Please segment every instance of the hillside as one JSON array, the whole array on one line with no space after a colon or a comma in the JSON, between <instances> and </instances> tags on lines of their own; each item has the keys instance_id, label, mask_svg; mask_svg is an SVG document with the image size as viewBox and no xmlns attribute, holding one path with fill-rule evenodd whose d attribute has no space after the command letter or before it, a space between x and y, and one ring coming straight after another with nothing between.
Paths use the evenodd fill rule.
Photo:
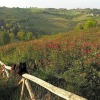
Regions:
<instances>
[{"instance_id":1,"label":"hillside","mask_svg":"<svg viewBox=\"0 0 100 100\"><path fill-rule=\"evenodd\" d=\"M26 61L29 73L38 77L56 86L86 98L90 100L100 100L100 93L99 95L100 87L100 9L73 9L69 10L65 9L58 9L50 8L46 9L34 8L11 8L1 7L0 10L0 60L4 62L7 65L12 65L19 62L23 62ZM9 97L14 99L15 100L20 100L18 99L20 95L21 94L18 95L20 89L15 91L14 92L14 87L18 80L18 76L11 76L9 80L5 79L7 78L2 78L2 74L0 77L0 100L5 100ZM40 100L46 95L47 91L35 84L32 85L36 94L39 94L35 96ZM62 100L62 99L51 94L51 100ZM27 95L25 95L26 100L28 99ZM6 89L7 89L6 94L4 94ZM12 94L12 97L10 97L10 94ZM1 70L1 65L0 67L0 72Z\"/></svg>"},{"instance_id":2,"label":"hillside","mask_svg":"<svg viewBox=\"0 0 100 100\"><path fill-rule=\"evenodd\" d=\"M60 33L56 35L46 36L41 37L43 38L33 40L28 42L13 43L5 46L0 47L0 60L7 64L7 65L11 65L18 62L28 61L29 64L33 62L33 65L29 67L30 73L38 77L59 87L63 88L68 91L70 91L77 94L87 98L87 99L92 100L99 100L100 98L99 92L97 91L100 91L100 28L98 27L96 28L92 28L87 30L77 31L73 31L66 33ZM36 66L34 64L35 62Z\"/></svg>"},{"instance_id":3,"label":"hillside","mask_svg":"<svg viewBox=\"0 0 100 100\"><path fill-rule=\"evenodd\" d=\"M30 31L34 34L32 35L48 34L64 32L66 32L70 30L74 29L74 28L79 22L83 22L90 18L94 18L100 21L100 10L98 9L77 9L73 10L61 9L56 9L50 8L46 9L34 8L10 8L2 7L4 8L0 8L0 24L1 30L4 29L8 30L16 35L16 32L21 31L19 30ZM14 29L15 28L17 29Z\"/></svg>"},{"instance_id":4,"label":"hillside","mask_svg":"<svg viewBox=\"0 0 100 100\"><path fill-rule=\"evenodd\" d=\"M86 20L92 19L96 21L98 27L99 25L100 27L100 10L98 9L73 9L69 10L65 9L58 9L50 8L46 9L40 8L11 8L1 7L0 10L0 46L10 43L24 41L28 41L36 38L40 38L43 35L49 35L53 34L64 33L72 30L76 28L76 26L80 25L84 26L84 24L88 21Z\"/></svg>"}]
</instances>

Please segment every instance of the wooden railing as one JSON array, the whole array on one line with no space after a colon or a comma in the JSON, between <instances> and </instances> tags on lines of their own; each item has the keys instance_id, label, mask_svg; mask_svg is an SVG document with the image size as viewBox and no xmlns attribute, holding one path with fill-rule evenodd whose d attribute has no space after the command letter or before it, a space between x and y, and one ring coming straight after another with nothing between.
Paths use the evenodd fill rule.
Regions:
<instances>
[{"instance_id":1,"label":"wooden railing","mask_svg":"<svg viewBox=\"0 0 100 100\"><path fill-rule=\"evenodd\" d=\"M88 100L84 98L73 93L66 91L63 89L57 87L47 82L36 77L26 73L27 74L22 74L22 78L18 84L22 84L22 87L20 100L22 99L24 92L24 90L25 84L27 88L29 93L32 100L35 100L34 92L33 92L30 84L28 80L32 81L41 86L55 94L59 96L60 97L61 97L66 100ZM9 74L8 70L11 70L11 67L6 65L1 61L0 60L0 65L5 67L4 68L2 71L4 72L4 70L6 74L9 79Z\"/></svg>"}]
</instances>

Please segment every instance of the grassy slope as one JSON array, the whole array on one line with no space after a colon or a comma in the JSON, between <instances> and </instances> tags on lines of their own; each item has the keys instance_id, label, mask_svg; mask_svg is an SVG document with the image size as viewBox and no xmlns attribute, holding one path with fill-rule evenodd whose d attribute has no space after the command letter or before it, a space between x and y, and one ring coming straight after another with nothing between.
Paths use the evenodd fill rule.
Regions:
<instances>
[{"instance_id":1,"label":"grassy slope","mask_svg":"<svg viewBox=\"0 0 100 100\"><path fill-rule=\"evenodd\" d=\"M32 29L43 33L44 32L45 34L50 33L54 33L65 32L71 30L75 27L78 22L87 20L87 19L91 17L91 16L88 15L88 10L64 10L58 9L60 10L54 9L47 9L31 8L22 9L20 8L0 8L0 12L1 16L7 20L16 20L14 21L23 20L28 20L28 26L34 28ZM89 11L91 11L90 9ZM96 16L95 18L97 18Z\"/></svg>"},{"instance_id":2,"label":"grassy slope","mask_svg":"<svg viewBox=\"0 0 100 100\"><path fill-rule=\"evenodd\" d=\"M72 86L70 85L62 85L63 83L60 84L60 88L61 87L69 91L74 92L79 95L81 95L92 100L94 100L95 95L98 96L98 100L100 99L100 97L93 91L91 91L91 87L96 89L96 88L94 84L98 85L99 79L96 84L94 79L93 82L93 86L89 87L91 85L91 79L89 83L86 81L83 74L85 73L86 74L87 72L87 76L91 75L90 68L94 67L93 72L92 70L93 75L97 78L99 77L100 79L100 73L96 67L91 64L95 64L100 61L99 54L98 57L90 54L94 54L96 52L100 52L100 28L95 28L93 29L86 30L80 31L73 31L68 33L49 36L44 36L44 37L40 39L27 42L15 43L0 47L0 60L1 60L8 65L12 65L14 63L25 60L29 58L36 59L37 62L39 67L43 67L45 70L37 72L32 73L33 74L35 73L36 76L48 81L55 85L59 84L55 81L57 80L55 79L60 77L67 81L73 85L73 83L77 85ZM46 32L55 33L65 32L67 28L68 29L72 29L72 25L74 28L73 21L76 23L83 21L87 19L87 14L83 14L83 16L81 11L64 11L47 9L47 10L42 9L38 9L32 10L34 9L27 9L27 10L16 8L18 9L13 8L15 9L4 9L0 11L0 13L12 16L14 16L14 20L17 20L25 18L29 18L28 14L32 14L34 16L28 21L32 21L35 23L32 23L34 29L40 29ZM82 74L81 70L82 66L81 65L81 61L83 61L85 68L85 70ZM84 87L84 83L85 85L88 90L84 91L86 90L80 87L83 85ZM69 68L65 71L64 67L66 63ZM92 51L88 54L86 54L87 50L87 49ZM94 75L96 70L97 71L98 77ZM44 63L44 67L40 62L38 61L42 61ZM81 50L85 50L84 54L83 52L82 54ZM98 21L99 21L99 17L96 17ZM61 47L61 51L60 52L59 46ZM60 70L60 74L57 74L59 71ZM81 45L85 45L82 48ZM99 65L95 65L98 67L100 64L98 63ZM71 19L68 17L71 16ZM22 12L23 14L20 13ZM87 57L86 59L84 58Z\"/></svg>"},{"instance_id":3,"label":"grassy slope","mask_svg":"<svg viewBox=\"0 0 100 100\"><path fill-rule=\"evenodd\" d=\"M89 43L87 42L95 43L95 45L99 46L100 41L99 37L100 39L100 28L99 27L95 28L92 28L87 30L73 31L65 33L60 33L56 35L47 36L47 35L40 38L41 39L37 39L27 42L12 43L5 46L1 46L0 49L2 58L1 58L2 60L5 59L4 61L8 60L8 63L10 59L7 59L5 58L14 57L11 55L16 54L16 56L17 56L17 53L15 53L20 51L18 50L22 50L19 52L24 52L24 54L28 49L28 48L32 46L31 50L32 49L45 49L47 48L43 48L50 43L51 43L52 46L52 42L53 44L54 42L55 46L57 41L59 45L63 46L62 42L63 43L64 41L64 44L69 45L71 45L71 43L76 42L76 46L77 45L79 44L77 44L78 42L81 43L85 43L83 42ZM7 55L3 57L2 54ZM16 58L17 62L19 60ZM92 46L92 44L89 45ZM52 50L52 49L53 48L49 49ZM62 50L64 49L63 47ZM23 47L23 51L22 49ZM7 57L8 55L9 57ZM24 51L25 49L25 52ZM11 61L12 63L12 60Z\"/></svg>"},{"instance_id":4,"label":"grassy slope","mask_svg":"<svg viewBox=\"0 0 100 100\"><path fill-rule=\"evenodd\" d=\"M13 63L17 63L17 62L26 60L31 59L35 59L38 65L39 69L39 70L35 72L35 70L33 73L34 67L35 66L31 66L32 70L31 69L31 74L32 74L55 85L77 94L87 98L90 100L95 100L93 99L99 100L100 98L98 92L96 92L96 91L99 91L100 75L99 69L100 63L99 64L100 58L100 28L98 27L99 28L88 29L90 30L77 31L73 31L66 34L62 33L55 35L49 36L45 36L37 40L33 40L28 42L17 43L13 43L5 46L0 47L0 59L5 63L8 65L12 65ZM92 75L96 78L91 77ZM94 90L94 89L96 90L95 92ZM42 68L43 70L40 69ZM62 81L59 80L61 79ZM57 100L59 99L54 99Z\"/></svg>"}]
</instances>

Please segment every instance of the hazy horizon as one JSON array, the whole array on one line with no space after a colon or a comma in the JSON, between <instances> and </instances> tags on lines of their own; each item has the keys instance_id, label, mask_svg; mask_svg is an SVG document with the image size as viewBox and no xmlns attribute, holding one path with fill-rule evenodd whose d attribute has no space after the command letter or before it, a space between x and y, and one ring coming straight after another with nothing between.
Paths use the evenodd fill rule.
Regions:
<instances>
[{"instance_id":1,"label":"hazy horizon","mask_svg":"<svg viewBox=\"0 0 100 100\"><path fill-rule=\"evenodd\" d=\"M94 8L100 9L100 0L92 0L86 1L88 0L73 0L75 1L71 0L70 1L68 0L64 0L60 1L52 0L48 1L50 0L23 0L25 1L21 0L20 1L18 0L0 0L0 7L6 6L4 7L11 7L9 8L14 7L26 8L27 6L27 8L31 7L44 8L60 8L73 9L77 9L78 8L82 9L89 8L93 9Z\"/></svg>"}]
</instances>

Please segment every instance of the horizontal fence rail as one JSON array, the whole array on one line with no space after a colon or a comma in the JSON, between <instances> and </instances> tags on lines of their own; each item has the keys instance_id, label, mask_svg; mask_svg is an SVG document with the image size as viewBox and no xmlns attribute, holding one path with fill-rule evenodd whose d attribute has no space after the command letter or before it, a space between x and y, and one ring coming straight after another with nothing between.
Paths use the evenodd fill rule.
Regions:
<instances>
[{"instance_id":1,"label":"horizontal fence rail","mask_svg":"<svg viewBox=\"0 0 100 100\"><path fill-rule=\"evenodd\" d=\"M59 96L60 97L61 97L66 100L87 100L87 99L82 97L70 92L66 91L63 89L57 87L47 82L36 77L26 73L21 75L23 76L22 77L31 81L32 81L37 84L43 87L53 93ZM0 61L0 65L4 66L7 77L9 78L9 76L10 76L8 71L6 70L11 70L11 67L10 66L6 66L2 61Z\"/></svg>"}]
</instances>

